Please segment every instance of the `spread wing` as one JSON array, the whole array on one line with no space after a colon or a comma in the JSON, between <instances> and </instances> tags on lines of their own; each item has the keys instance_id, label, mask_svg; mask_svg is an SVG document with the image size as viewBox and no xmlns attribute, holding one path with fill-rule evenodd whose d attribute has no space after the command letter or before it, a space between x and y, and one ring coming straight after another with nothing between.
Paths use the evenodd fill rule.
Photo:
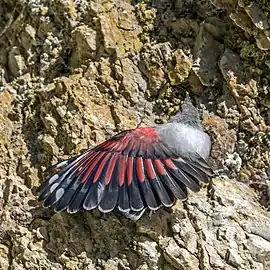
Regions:
<instances>
[{"instance_id":1,"label":"spread wing","mask_svg":"<svg viewBox=\"0 0 270 270\"><path fill-rule=\"evenodd\" d=\"M212 170L207 163L202 157L198 156L191 159L185 159L175 155L162 143L155 129L151 128L138 128L133 130L125 131L117 135L94 148L88 150L82 154L54 165L51 169L61 169L45 181L37 190L40 194L38 199L44 201L44 207L54 206L55 211L67 211L71 213L75 213L81 209L90 210L98 207L101 212L111 212L116 206L121 212L136 211L140 211L146 207L152 210L158 209L162 205L168 207L172 206L176 199L185 199L187 196L187 187L195 192L200 190L199 181L207 182L209 176L213 174Z\"/></svg>"}]
</instances>

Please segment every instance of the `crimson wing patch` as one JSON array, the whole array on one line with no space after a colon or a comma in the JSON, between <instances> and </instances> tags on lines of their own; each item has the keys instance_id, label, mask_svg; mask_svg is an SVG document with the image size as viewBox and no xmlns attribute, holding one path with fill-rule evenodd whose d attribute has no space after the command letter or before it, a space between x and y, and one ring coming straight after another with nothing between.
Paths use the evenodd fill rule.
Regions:
<instances>
[{"instance_id":1,"label":"crimson wing patch","mask_svg":"<svg viewBox=\"0 0 270 270\"><path fill-rule=\"evenodd\" d=\"M187 196L187 188L195 192L199 191L200 187L199 182L207 182L209 176L213 176L213 171L204 159L200 156L190 159L185 159L175 155L164 145L153 128L137 128L137 129L125 131L117 135L94 148L88 150L82 154L54 165L50 170L63 168L45 181L37 190L40 193L39 200L44 201L44 207L52 206L57 212L66 211L70 213L74 213L82 209L90 210L98 207L101 212L109 212L117 207L121 212L138 211L138 212L147 207L152 210L156 210L161 206L169 207L173 205L176 199L185 199Z\"/></svg>"}]
</instances>

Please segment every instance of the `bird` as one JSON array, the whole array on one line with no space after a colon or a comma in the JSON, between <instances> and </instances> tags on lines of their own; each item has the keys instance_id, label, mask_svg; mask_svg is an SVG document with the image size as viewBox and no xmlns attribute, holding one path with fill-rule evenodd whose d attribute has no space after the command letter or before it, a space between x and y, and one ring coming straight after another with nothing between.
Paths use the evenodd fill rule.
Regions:
<instances>
[{"instance_id":1,"label":"bird","mask_svg":"<svg viewBox=\"0 0 270 270\"><path fill-rule=\"evenodd\" d=\"M139 220L146 210L155 211L162 207L168 208L174 205L177 200L187 200L188 190L195 192L200 191L200 182L208 183L214 173L208 161L211 149L211 140L208 134L204 132L197 109L192 103L188 93L185 102L180 109L167 123L151 127L140 127L123 131L97 146L88 149L83 153L60 162L47 169L47 173L58 170L54 173L37 188L38 200L43 202L43 207L52 207L56 213L64 211L72 214L84 210L92 210L98 208L100 212L107 213L118 209L119 212L134 221Z\"/></svg>"}]
</instances>

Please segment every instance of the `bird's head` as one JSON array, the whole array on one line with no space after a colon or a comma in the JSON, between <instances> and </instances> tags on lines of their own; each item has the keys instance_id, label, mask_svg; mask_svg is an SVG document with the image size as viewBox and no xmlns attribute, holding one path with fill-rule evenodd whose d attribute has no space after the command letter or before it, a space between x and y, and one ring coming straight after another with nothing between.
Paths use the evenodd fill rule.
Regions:
<instances>
[{"instance_id":1,"label":"bird's head","mask_svg":"<svg viewBox=\"0 0 270 270\"><path fill-rule=\"evenodd\" d=\"M192 103L189 95L187 92L185 102L182 106L181 104L181 110L178 111L176 115L171 118L168 122L172 123L173 122L181 123L190 125L197 128L202 128L199 116L198 111L194 105Z\"/></svg>"}]
</instances>

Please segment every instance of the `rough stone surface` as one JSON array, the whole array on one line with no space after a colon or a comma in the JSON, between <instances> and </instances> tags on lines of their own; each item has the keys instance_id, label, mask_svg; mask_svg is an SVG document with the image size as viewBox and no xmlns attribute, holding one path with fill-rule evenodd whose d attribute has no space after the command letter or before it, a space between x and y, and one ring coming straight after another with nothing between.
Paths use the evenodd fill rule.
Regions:
<instances>
[{"instance_id":1,"label":"rough stone surface","mask_svg":"<svg viewBox=\"0 0 270 270\"><path fill-rule=\"evenodd\" d=\"M270 136L270 59L269 50L270 16L269 1L265 0L154 1L68 0L40 0L34 1L6 0L1 2L0 21L0 269L166 269L250 269L270 270L270 214L270 163L269 158ZM178 110L185 97L185 91L191 92L191 97L199 109L204 128L210 134L213 144L210 162L216 171L216 177L210 185L196 194L191 193L187 202L178 202L170 209L163 209L134 223L116 213L104 215L96 211L78 213L74 215L56 214L38 204L33 193L46 176L43 171L53 163L69 157L101 142L124 129L164 122Z\"/></svg>"}]
</instances>

